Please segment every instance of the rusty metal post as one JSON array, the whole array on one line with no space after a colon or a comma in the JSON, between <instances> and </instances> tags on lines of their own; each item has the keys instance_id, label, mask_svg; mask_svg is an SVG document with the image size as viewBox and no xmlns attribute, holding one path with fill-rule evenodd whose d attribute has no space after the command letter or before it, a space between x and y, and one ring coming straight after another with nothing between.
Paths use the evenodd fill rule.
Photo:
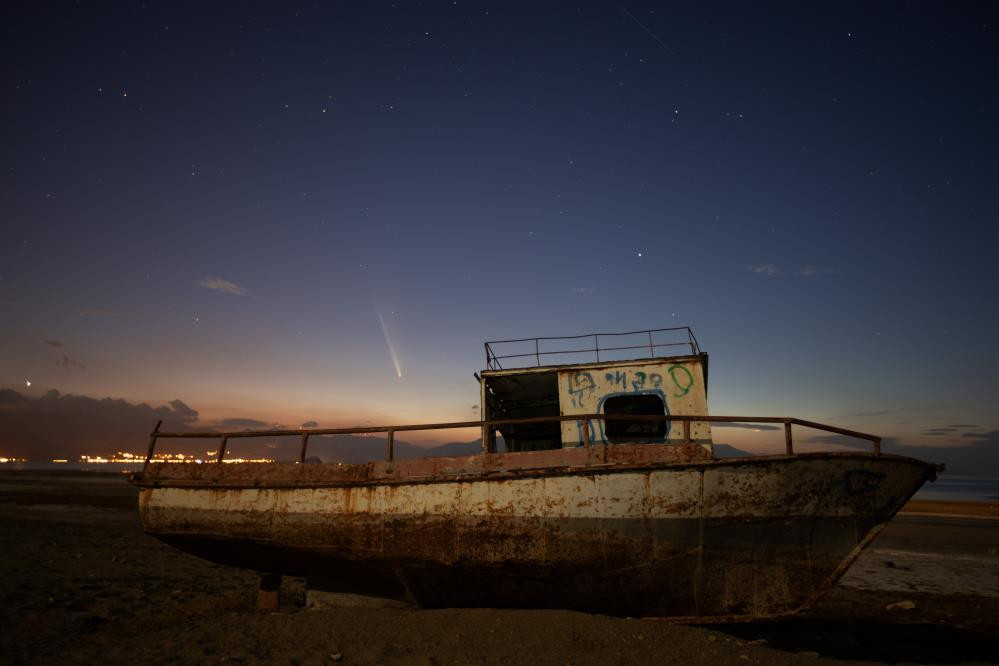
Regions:
<instances>
[{"instance_id":1,"label":"rusty metal post","mask_svg":"<svg viewBox=\"0 0 999 666\"><path fill-rule=\"evenodd\" d=\"M792 425L790 419L785 419L784 422L785 437L786 453L788 455L793 455L793 449L792 434L791 429Z\"/></svg>"},{"instance_id":2,"label":"rusty metal post","mask_svg":"<svg viewBox=\"0 0 999 666\"><path fill-rule=\"evenodd\" d=\"M256 603L256 608L263 611L276 612L279 608L279 599L281 583L281 574L268 573L260 575L260 583Z\"/></svg>"},{"instance_id":3,"label":"rusty metal post","mask_svg":"<svg viewBox=\"0 0 999 666\"><path fill-rule=\"evenodd\" d=\"M153 430L150 434L149 442L145 462L147 465L151 460L153 454L158 432L162 423L162 420L159 420Z\"/></svg>"},{"instance_id":4,"label":"rusty metal post","mask_svg":"<svg viewBox=\"0 0 999 666\"><path fill-rule=\"evenodd\" d=\"M683 439L685 443L689 443L691 440L691 424L689 419L683 419Z\"/></svg>"},{"instance_id":5,"label":"rusty metal post","mask_svg":"<svg viewBox=\"0 0 999 666\"><path fill-rule=\"evenodd\" d=\"M394 430L387 430L387 462L393 462L394 452Z\"/></svg>"},{"instance_id":6,"label":"rusty metal post","mask_svg":"<svg viewBox=\"0 0 999 666\"><path fill-rule=\"evenodd\" d=\"M599 362L600 358L599 357L599 341L598 334L594 334L594 340L596 357L596 361Z\"/></svg>"},{"instance_id":7,"label":"rusty metal post","mask_svg":"<svg viewBox=\"0 0 999 666\"><path fill-rule=\"evenodd\" d=\"M583 419L582 426L583 447L590 447L591 443L591 440L589 432L590 419Z\"/></svg>"},{"instance_id":8,"label":"rusty metal post","mask_svg":"<svg viewBox=\"0 0 999 666\"><path fill-rule=\"evenodd\" d=\"M539 341L536 337L535 340L535 344L536 352L535 350L536 360L537 366L540 367Z\"/></svg>"},{"instance_id":9,"label":"rusty metal post","mask_svg":"<svg viewBox=\"0 0 999 666\"><path fill-rule=\"evenodd\" d=\"M226 452L228 436L223 436L221 440L218 452L217 459L217 463L224 463L224 456Z\"/></svg>"},{"instance_id":10,"label":"rusty metal post","mask_svg":"<svg viewBox=\"0 0 999 666\"><path fill-rule=\"evenodd\" d=\"M873 451L874 455L879 456L881 455L881 437L877 437L872 439Z\"/></svg>"},{"instance_id":11,"label":"rusty metal post","mask_svg":"<svg viewBox=\"0 0 999 666\"><path fill-rule=\"evenodd\" d=\"M301 438L300 449L299 462L304 464L306 457L306 453L309 436L309 433L302 433Z\"/></svg>"},{"instance_id":12,"label":"rusty metal post","mask_svg":"<svg viewBox=\"0 0 999 666\"><path fill-rule=\"evenodd\" d=\"M652 335L652 331L650 330L651 331L647 331L649 342L650 358L654 358L654 349Z\"/></svg>"},{"instance_id":13,"label":"rusty metal post","mask_svg":"<svg viewBox=\"0 0 999 666\"><path fill-rule=\"evenodd\" d=\"M482 452L483 454L490 453L489 441L490 439L491 427L488 421L483 421L481 428Z\"/></svg>"}]
</instances>

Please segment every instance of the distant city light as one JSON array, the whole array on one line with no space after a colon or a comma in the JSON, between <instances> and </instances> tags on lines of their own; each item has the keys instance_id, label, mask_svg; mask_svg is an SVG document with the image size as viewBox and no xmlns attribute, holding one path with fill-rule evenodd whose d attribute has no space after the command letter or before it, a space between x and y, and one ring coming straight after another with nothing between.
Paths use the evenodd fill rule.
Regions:
<instances>
[{"instance_id":1,"label":"distant city light","mask_svg":"<svg viewBox=\"0 0 999 666\"><path fill-rule=\"evenodd\" d=\"M117 451L112 456L83 454L78 457L77 462L83 465L122 465L126 464L141 465L145 463L145 456L128 452ZM217 450L215 451L206 451L206 456L199 457L193 454L175 453L156 453L150 461L154 463L182 463L205 464L217 462ZM270 458L256 458L226 457L224 463L273 463L277 460ZM0 464L22 464L30 462L28 458L0 455ZM64 458L53 458L48 461L55 464L70 464L70 459Z\"/></svg>"},{"instance_id":2,"label":"distant city light","mask_svg":"<svg viewBox=\"0 0 999 666\"><path fill-rule=\"evenodd\" d=\"M118 451L109 457L98 455L83 455L79 456L79 462L86 465L97 464L145 464L145 456L131 453ZM201 464L217 462L217 451L207 451L205 457L198 457L194 454L174 453L155 453L149 462L158 463L186 463ZM227 463L272 463L276 460L269 458L227 458L222 462Z\"/></svg>"}]
</instances>

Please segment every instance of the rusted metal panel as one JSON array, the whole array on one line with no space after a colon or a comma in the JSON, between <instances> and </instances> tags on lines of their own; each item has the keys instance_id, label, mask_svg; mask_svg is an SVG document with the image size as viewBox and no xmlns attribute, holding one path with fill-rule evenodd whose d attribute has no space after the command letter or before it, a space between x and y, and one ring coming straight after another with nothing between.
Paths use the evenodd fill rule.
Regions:
<instances>
[{"instance_id":1,"label":"rusted metal panel","mask_svg":"<svg viewBox=\"0 0 999 666\"><path fill-rule=\"evenodd\" d=\"M796 611L830 585L866 535L891 517L935 468L911 459L857 454L820 454L720 461L696 459L642 465L628 464L572 472L572 465L553 465L552 451L534 459L550 467L523 465L495 476L485 468L467 478L441 473L431 482L393 482L384 467L376 478L373 465L354 472L330 465L255 466L257 487L247 487L249 465L186 467L187 486L165 467L161 480L145 479L140 505L145 529L196 553L225 562L271 570L275 559L283 561L288 573L320 575L347 562L364 562L377 577L392 577L423 605L546 605L635 614L695 616L771 615ZM242 487L190 486L209 467ZM319 486L320 479L355 479L366 477L365 484ZM314 481L285 485L299 470L308 471ZM588 451L606 460L616 447L593 447ZM585 450L562 450L574 463ZM454 458L448 469L472 467Z\"/></svg>"}]
</instances>

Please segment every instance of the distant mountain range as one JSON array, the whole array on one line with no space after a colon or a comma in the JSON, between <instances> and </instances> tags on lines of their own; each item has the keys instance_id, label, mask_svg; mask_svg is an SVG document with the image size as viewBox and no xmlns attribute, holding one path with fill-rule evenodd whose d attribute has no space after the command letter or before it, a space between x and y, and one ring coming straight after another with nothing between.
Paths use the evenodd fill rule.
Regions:
<instances>
[{"instance_id":1,"label":"distant mountain range","mask_svg":"<svg viewBox=\"0 0 999 666\"><path fill-rule=\"evenodd\" d=\"M909 457L933 463L945 463L947 475L999 478L999 429L991 431L969 432L955 438L961 445L941 446L915 446L902 443L893 438L885 438L882 442L882 452ZM812 437L810 442L834 444L867 450L869 445L853 438L836 435Z\"/></svg>"},{"instance_id":2,"label":"distant mountain range","mask_svg":"<svg viewBox=\"0 0 999 666\"><path fill-rule=\"evenodd\" d=\"M311 455L317 456L324 462L338 462L354 464L383 459L387 444L385 438L339 435L330 437L316 437L310 440L309 450ZM399 459L410 459L424 457L464 456L478 454L481 450L481 439L468 442L455 442L427 448L395 440L394 445L394 458ZM726 444L715 444L714 449L716 457L730 457L751 456L751 453Z\"/></svg>"},{"instance_id":3,"label":"distant mountain range","mask_svg":"<svg viewBox=\"0 0 999 666\"><path fill-rule=\"evenodd\" d=\"M316 456L324 462L338 462L348 464L355 464L385 459L387 451L387 440L383 437L374 437L350 435L337 435L333 436L317 436L310 438L308 450L310 456ZM432 447L423 447L396 439L393 445L393 455L396 460L426 457L439 457L472 455L481 451L481 441L447 443Z\"/></svg>"},{"instance_id":4,"label":"distant mountain range","mask_svg":"<svg viewBox=\"0 0 999 666\"><path fill-rule=\"evenodd\" d=\"M714 444L713 449L715 457L721 458L732 457L741 457L754 455L753 453L725 444Z\"/></svg>"},{"instance_id":5,"label":"distant mountain range","mask_svg":"<svg viewBox=\"0 0 999 666\"><path fill-rule=\"evenodd\" d=\"M280 425L249 419L226 419L213 426L201 423L198 412L178 399L160 407L108 398L100 399L59 393L53 390L34 398L11 389L0 389L0 456L45 460L53 458L75 459L82 455L108 455L117 451L144 453L150 431L159 419L163 421L162 432L214 432L219 429L230 431L241 429L277 429ZM883 439L883 451L947 465L947 474L997 478L999 474L999 430L980 429L954 434L948 446L911 446L890 438ZM357 463L385 459L386 445L384 436L335 435L310 438L309 455L330 462ZM277 438L231 439L228 446L233 455L294 460L298 455L298 435ZM480 441L454 442L431 447L423 447L396 439L393 452L397 459L470 455L480 451ZM162 451L192 453L203 456L219 445L216 439L162 439L157 448ZM866 443L836 434L809 438L810 443L867 448ZM715 444L715 455L722 458L753 454L725 444ZM310 421L304 427L316 427Z\"/></svg>"}]
</instances>

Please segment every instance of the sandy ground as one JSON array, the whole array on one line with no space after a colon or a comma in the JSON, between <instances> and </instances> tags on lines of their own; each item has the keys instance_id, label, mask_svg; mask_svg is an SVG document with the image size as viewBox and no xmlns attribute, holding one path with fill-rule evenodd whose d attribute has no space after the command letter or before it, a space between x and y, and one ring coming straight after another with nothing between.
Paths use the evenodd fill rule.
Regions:
<instances>
[{"instance_id":1,"label":"sandy ground","mask_svg":"<svg viewBox=\"0 0 999 666\"><path fill-rule=\"evenodd\" d=\"M258 579L254 573L215 565L176 551L143 534L138 524L134 491L120 476L95 474L0 472L0 661L13 664L173 663L394 664L747 664L807 664L848 659L852 663L999 663L999 519L913 514L899 515L836 588L808 617L782 622L703 627L681 626L653 620L615 618L564 611L349 609L305 610L303 581L285 578L281 613L263 613L253 609ZM913 602L915 609L885 610L895 602Z\"/></svg>"}]
</instances>

